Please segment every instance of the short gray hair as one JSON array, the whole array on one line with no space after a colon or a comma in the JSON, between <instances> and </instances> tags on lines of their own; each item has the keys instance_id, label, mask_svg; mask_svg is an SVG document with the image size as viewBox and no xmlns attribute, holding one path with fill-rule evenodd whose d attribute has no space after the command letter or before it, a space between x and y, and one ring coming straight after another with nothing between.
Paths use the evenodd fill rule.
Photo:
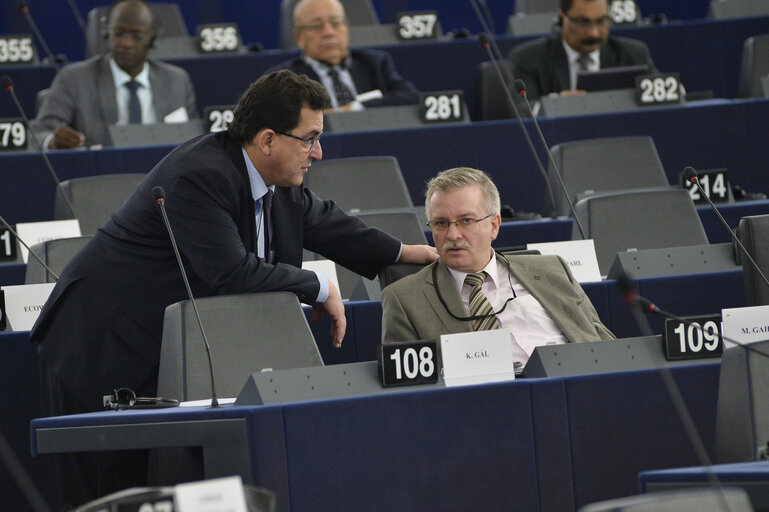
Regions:
<instances>
[{"instance_id":1,"label":"short gray hair","mask_svg":"<svg viewBox=\"0 0 769 512\"><path fill-rule=\"evenodd\" d=\"M484 199L484 204L488 214L499 214L501 209L499 192L495 184L487 174L480 170L467 167L458 167L442 171L428 182L426 191L425 208L427 219L431 219L429 208L430 202L434 194L439 193L444 193L463 188L477 183L481 188Z\"/></svg>"}]
</instances>

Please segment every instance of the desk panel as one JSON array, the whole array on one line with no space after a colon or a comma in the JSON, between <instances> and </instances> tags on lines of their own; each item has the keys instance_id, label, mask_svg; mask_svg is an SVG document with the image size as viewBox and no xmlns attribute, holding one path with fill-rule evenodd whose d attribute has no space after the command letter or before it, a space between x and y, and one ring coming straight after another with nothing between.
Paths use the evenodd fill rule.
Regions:
<instances>
[{"instance_id":1,"label":"desk panel","mask_svg":"<svg viewBox=\"0 0 769 512\"><path fill-rule=\"evenodd\" d=\"M576 377L565 380L571 441L575 503L577 507L616 496L629 496L637 493L637 476L643 470L679 467L678 462L684 460L697 465L697 459L658 372L650 370L644 371ZM705 446L711 457L715 433L715 421L720 364L712 363L695 367L675 368L673 372L682 395Z\"/></svg>"},{"instance_id":2,"label":"desk panel","mask_svg":"<svg viewBox=\"0 0 769 512\"><path fill-rule=\"evenodd\" d=\"M147 415L137 412L105 413L33 420L31 428L36 439L56 428L64 444L68 429L88 429L95 435L119 425L149 425L189 421L246 418L252 467L257 468L250 484L269 486L263 477L271 471L265 464L285 462L287 487L277 489L279 510L555 510L569 510L586 503L635 493L638 470L674 467L693 463L691 449L655 370L532 380L456 388L438 388L385 395L262 407L229 407L216 410L166 410ZM712 445L719 364L713 363L671 369L708 447ZM127 441L136 449L155 441L136 435ZM259 453L269 443L275 443L269 454ZM48 444L45 453L58 451L56 446ZM639 396L638 389L648 390Z\"/></svg>"},{"instance_id":3,"label":"desk panel","mask_svg":"<svg viewBox=\"0 0 769 512\"><path fill-rule=\"evenodd\" d=\"M550 145L577 139L626 135L652 135L671 183L678 183L679 172L687 165L702 168L728 167L732 182L754 192L769 192L769 173L764 172L769 156L769 100L752 100L669 108L635 112L542 120L542 128ZM394 155L398 160L414 204L423 204L424 183L441 170L462 165L483 169L493 177L500 191L502 202L522 211L540 212L544 210L546 192L539 172L516 122L508 120L472 123L468 125L422 127L413 129L346 134L326 134L322 140L325 158L380 155ZM53 215L54 184L40 156L32 152L0 156L0 202L3 206L3 216L10 222L50 220ZM148 172L172 147L165 146L50 152L52 162L62 180L78 176L125 172ZM527 120L526 129L534 129Z\"/></svg>"}]
</instances>

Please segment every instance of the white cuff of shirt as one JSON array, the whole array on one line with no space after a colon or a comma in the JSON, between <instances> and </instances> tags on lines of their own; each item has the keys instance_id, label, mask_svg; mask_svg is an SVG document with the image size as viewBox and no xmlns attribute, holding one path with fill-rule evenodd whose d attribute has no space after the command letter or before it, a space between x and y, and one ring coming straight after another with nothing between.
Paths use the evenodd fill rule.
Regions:
<instances>
[{"instance_id":1,"label":"white cuff of shirt","mask_svg":"<svg viewBox=\"0 0 769 512\"><path fill-rule=\"evenodd\" d=\"M315 270L311 270L315 273L320 285L320 289L316 301L318 303L325 303L329 296L329 281L327 277L322 273Z\"/></svg>"}]
</instances>

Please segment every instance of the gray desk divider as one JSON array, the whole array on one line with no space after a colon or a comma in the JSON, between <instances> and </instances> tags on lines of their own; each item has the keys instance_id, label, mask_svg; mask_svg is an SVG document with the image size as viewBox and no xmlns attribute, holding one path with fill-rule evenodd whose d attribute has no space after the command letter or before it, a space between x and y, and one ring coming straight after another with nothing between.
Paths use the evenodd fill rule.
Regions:
<instances>
[{"instance_id":1,"label":"gray desk divider","mask_svg":"<svg viewBox=\"0 0 769 512\"><path fill-rule=\"evenodd\" d=\"M423 126L420 115L420 105L399 105L365 109L360 111L344 112L330 112L325 115L325 126L327 131L335 133L354 132L378 130L388 130ZM465 119L459 123L440 123L441 126L471 122L465 107Z\"/></svg>"},{"instance_id":2,"label":"gray desk divider","mask_svg":"<svg viewBox=\"0 0 769 512\"><path fill-rule=\"evenodd\" d=\"M195 299L210 345L218 397L235 397L249 373L267 368L280 369L322 366L322 360L303 311L295 294L287 292L272 292L208 297ZM184 301L167 306L165 313L158 382L158 395L185 401L211 398L211 388L209 368L204 344L191 303Z\"/></svg>"},{"instance_id":3,"label":"gray desk divider","mask_svg":"<svg viewBox=\"0 0 769 512\"><path fill-rule=\"evenodd\" d=\"M185 122L177 123L136 124L120 125L110 125L108 128L113 147L156 145L178 144L202 134L205 132L205 121L201 119L195 119Z\"/></svg>"},{"instance_id":4,"label":"gray desk divider","mask_svg":"<svg viewBox=\"0 0 769 512\"><path fill-rule=\"evenodd\" d=\"M676 366L692 364L702 364L702 359L667 361L664 354L660 335L655 336L619 339L618 340L536 347L521 375L525 378L555 377L584 374L590 374L655 368L665 366Z\"/></svg>"},{"instance_id":5,"label":"gray desk divider","mask_svg":"<svg viewBox=\"0 0 769 512\"><path fill-rule=\"evenodd\" d=\"M584 94L564 96L544 96L540 98L539 117L554 117L595 114L636 110L640 108L636 103L635 96L635 89L620 89L605 91L597 91Z\"/></svg>"},{"instance_id":6,"label":"gray desk divider","mask_svg":"<svg viewBox=\"0 0 769 512\"><path fill-rule=\"evenodd\" d=\"M619 252L616 257L608 273L608 279L615 279L623 275L639 278L701 273L720 272L741 269L735 262L732 243L717 244L702 245Z\"/></svg>"},{"instance_id":7,"label":"gray desk divider","mask_svg":"<svg viewBox=\"0 0 769 512\"><path fill-rule=\"evenodd\" d=\"M363 362L256 373L250 374L234 405L270 405L287 403L399 392L440 387L444 387L442 380L436 384L383 388L376 361Z\"/></svg>"},{"instance_id":8,"label":"gray desk divider","mask_svg":"<svg viewBox=\"0 0 769 512\"><path fill-rule=\"evenodd\" d=\"M720 463L742 462L769 458L769 403L766 398L769 387L769 341L761 341L749 344L752 351L739 346L733 346L723 352L720 372L715 435L715 462Z\"/></svg>"}]
</instances>

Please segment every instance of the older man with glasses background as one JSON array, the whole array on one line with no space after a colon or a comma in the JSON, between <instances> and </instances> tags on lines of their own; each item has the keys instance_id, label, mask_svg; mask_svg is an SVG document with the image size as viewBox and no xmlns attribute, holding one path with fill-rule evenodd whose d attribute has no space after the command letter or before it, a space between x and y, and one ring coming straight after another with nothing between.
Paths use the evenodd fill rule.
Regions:
<instances>
[{"instance_id":1,"label":"older man with glasses background","mask_svg":"<svg viewBox=\"0 0 769 512\"><path fill-rule=\"evenodd\" d=\"M558 25L560 29L557 34L522 44L512 49L509 56L513 66L513 76L526 82L528 98L534 100L546 94L573 91L576 87L576 76L579 71L592 71L619 66L648 65L651 73L657 71L646 45L640 41L610 35L609 0L561 0L558 15Z\"/></svg>"},{"instance_id":2,"label":"older man with glasses background","mask_svg":"<svg viewBox=\"0 0 769 512\"><path fill-rule=\"evenodd\" d=\"M382 291L383 319L382 343L438 338L444 334L504 328L512 328L515 361L524 365L536 346L615 339L614 335L602 324L593 306L563 260L557 256L529 255L502 255L495 252L491 244L496 239L501 222L499 193L491 179L480 170L463 167L442 171L427 184L425 208L440 259L418 272L398 280Z\"/></svg>"},{"instance_id":3,"label":"older man with glasses background","mask_svg":"<svg viewBox=\"0 0 769 512\"><path fill-rule=\"evenodd\" d=\"M349 27L344 8L338 0L301 0L294 8L294 35L302 53L294 59L280 64L268 70L289 69L299 74L303 74L323 84L331 98L333 108L341 110L359 110L363 108L393 105L414 104L419 101L419 92L410 82L399 75L389 54L378 50L362 49L349 50ZM372 93L365 98L358 98L362 93Z\"/></svg>"}]
</instances>

